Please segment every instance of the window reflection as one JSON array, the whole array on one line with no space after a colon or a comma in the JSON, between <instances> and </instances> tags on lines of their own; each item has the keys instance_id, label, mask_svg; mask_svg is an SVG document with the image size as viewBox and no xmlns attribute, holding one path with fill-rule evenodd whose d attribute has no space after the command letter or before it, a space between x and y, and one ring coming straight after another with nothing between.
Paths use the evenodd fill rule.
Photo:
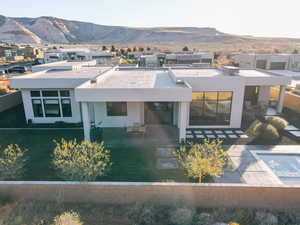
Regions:
<instances>
[{"instance_id":1,"label":"window reflection","mask_svg":"<svg viewBox=\"0 0 300 225\"><path fill-rule=\"evenodd\" d=\"M192 95L193 100L190 106L190 125L229 125L230 123L231 108L232 98L232 92L194 92Z\"/></svg>"}]
</instances>

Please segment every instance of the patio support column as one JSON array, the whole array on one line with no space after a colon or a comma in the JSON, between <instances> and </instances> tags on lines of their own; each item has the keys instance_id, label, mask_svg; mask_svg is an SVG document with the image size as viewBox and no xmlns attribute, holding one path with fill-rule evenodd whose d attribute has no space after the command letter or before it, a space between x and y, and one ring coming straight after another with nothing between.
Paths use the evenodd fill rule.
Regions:
<instances>
[{"instance_id":1,"label":"patio support column","mask_svg":"<svg viewBox=\"0 0 300 225\"><path fill-rule=\"evenodd\" d=\"M282 113L284 102L285 94L286 86L280 86L280 88L278 100L277 109L277 113Z\"/></svg>"},{"instance_id":2,"label":"patio support column","mask_svg":"<svg viewBox=\"0 0 300 225\"><path fill-rule=\"evenodd\" d=\"M87 102L83 102L81 103L82 109L82 117L84 132L84 137L86 141L91 141L90 134L91 124L89 111L88 104Z\"/></svg>"},{"instance_id":3,"label":"patio support column","mask_svg":"<svg viewBox=\"0 0 300 225\"><path fill-rule=\"evenodd\" d=\"M187 102L180 102L179 105L179 111L178 116L179 122L179 140L181 141L185 141L186 137L187 120L188 116L188 107L189 103Z\"/></svg>"},{"instance_id":4,"label":"patio support column","mask_svg":"<svg viewBox=\"0 0 300 225\"><path fill-rule=\"evenodd\" d=\"M269 100L269 96L270 88L269 86L260 86L259 89L258 102L262 103L266 103L267 104Z\"/></svg>"}]
</instances>

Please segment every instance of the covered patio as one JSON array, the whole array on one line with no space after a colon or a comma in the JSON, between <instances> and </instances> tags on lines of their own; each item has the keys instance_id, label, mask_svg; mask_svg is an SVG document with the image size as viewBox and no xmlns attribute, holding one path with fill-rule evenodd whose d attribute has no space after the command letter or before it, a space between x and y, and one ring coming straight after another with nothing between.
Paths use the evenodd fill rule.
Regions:
<instances>
[{"instance_id":1,"label":"covered patio","mask_svg":"<svg viewBox=\"0 0 300 225\"><path fill-rule=\"evenodd\" d=\"M147 139L155 141L164 139L169 140L174 138L167 138L166 135L177 136L175 139L184 140L186 136L186 129L188 125L188 117L189 105L192 99L192 88L183 81L179 81L165 70L121 70L116 73L112 71L100 76L96 80L88 81L75 89L75 99L80 102L82 118L84 129L84 135L86 140L91 140L91 128L123 128L125 134L116 136L113 138L128 137L128 130L143 131L144 135Z\"/></svg>"}]
</instances>

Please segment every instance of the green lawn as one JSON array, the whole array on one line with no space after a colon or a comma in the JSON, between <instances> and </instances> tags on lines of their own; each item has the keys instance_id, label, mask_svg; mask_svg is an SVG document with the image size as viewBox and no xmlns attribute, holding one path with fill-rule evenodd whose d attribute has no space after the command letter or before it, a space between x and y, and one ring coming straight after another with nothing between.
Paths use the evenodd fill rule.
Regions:
<instances>
[{"instance_id":1,"label":"green lawn","mask_svg":"<svg viewBox=\"0 0 300 225\"><path fill-rule=\"evenodd\" d=\"M42 180L47 181L60 180L55 174L55 172L51 165L52 152L55 146L53 140L59 140L62 138L69 140L75 138L78 140L82 140L83 136L83 130L35 130L33 131L24 130L20 131L1 131L0 135L1 151L7 144L18 144L22 147L28 149L27 155L29 159L24 180ZM154 147L148 146L139 146L131 147L127 146L121 147L120 145L114 148L109 148L111 151L113 165L108 175L99 179L102 181L162 181L170 180L181 181L186 181L186 178L181 170L164 170L164 171L156 169L156 161Z\"/></svg>"}]
</instances>

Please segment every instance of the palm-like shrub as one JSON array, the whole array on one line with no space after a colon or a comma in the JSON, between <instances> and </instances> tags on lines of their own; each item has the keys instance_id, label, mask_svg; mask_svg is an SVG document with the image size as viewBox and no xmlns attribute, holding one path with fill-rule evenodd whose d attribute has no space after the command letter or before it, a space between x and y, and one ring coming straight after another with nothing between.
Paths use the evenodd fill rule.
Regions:
<instances>
[{"instance_id":1,"label":"palm-like shrub","mask_svg":"<svg viewBox=\"0 0 300 225\"><path fill-rule=\"evenodd\" d=\"M97 177L103 176L107 172L111 165L110 158L110 151L105 148L103 142L102 143L83 141L79 143L75 140L70 141L66 141L62 139L61 142L56 142L56 146L54 150L53 163L54 166L57 170L59 176L65 180L76 181L95 181Z\"/></svg>"},{"instance_id":2,"label":"palm-like shrub","mask_svg":"<svg viewBox=\"0 0 300 225\"><path fill-rule=\"evenodd\" d=\"M280 117L269 117L268 116L267 121L274 126L277 130L277 131L281 131L285 129L288 125L288 122L284 119Z\"/></svg>"},{"instance_id":3,"label":"palm-like shrub","mask_svg":"<svg viewBox=\"0 0 300 225\"><path fill-rule=\"evenodd\" d=\"M83 223L81 222L79 214L72 211L70 212L66 212L62 214L55 217L53 225L83 225Z\"/></svg>"},{"instance_id":4,"label":"palm-like shrub","mask_svg":"<svg viewBox=\"0 0 300 225\"><path fill-rule=\"evenodd\" d=\"M0 179L3 180L13 180L20 179L22 176L24 172L24 168L26 163L26 159L24 154L25 152L19 146L15 144L11 144L6 147L2 153L0 159Z\"/></svg>"}]
</instances>

